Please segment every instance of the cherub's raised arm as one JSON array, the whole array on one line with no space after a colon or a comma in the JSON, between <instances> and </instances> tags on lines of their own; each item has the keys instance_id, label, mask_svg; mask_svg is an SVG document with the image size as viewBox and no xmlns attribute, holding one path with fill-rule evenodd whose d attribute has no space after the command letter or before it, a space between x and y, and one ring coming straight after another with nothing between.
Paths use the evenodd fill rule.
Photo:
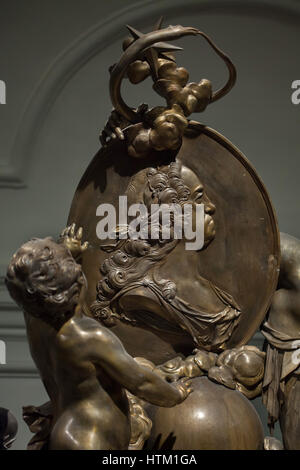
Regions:
<instances>
[{"instance_id":1,"label":"cherub's raised arm","mask_svg":"<svg viewBox=\"0 0 300 470\"><path fill-rule=\"evenodd\" d=\"M65 228L62 232L59 237L58 242L64 244L66 248L70 251L74 259L78 261L81 255L88 247L88 241L82 243L83 230L80 226L77 231L75 222L73 224Z\"/></svg>"},{"instance_id":2,"label":"cherub's raised arm","mask_svg":"<svg viewBox=\"0 0 300 470\"><path fill-rule=\"evenodd\" d=\"M93 355L92 359L94 363L102 368L111 377L134 395L151 403L160 406L171 407L182 402L191 392L190 381L185 379L175 383L171 384L149 369L138 364L125 350L121 342L113 333L106 329L104 329L95 334L96 338L92 341L90 345Z\"/></svg>"}]
</instances>

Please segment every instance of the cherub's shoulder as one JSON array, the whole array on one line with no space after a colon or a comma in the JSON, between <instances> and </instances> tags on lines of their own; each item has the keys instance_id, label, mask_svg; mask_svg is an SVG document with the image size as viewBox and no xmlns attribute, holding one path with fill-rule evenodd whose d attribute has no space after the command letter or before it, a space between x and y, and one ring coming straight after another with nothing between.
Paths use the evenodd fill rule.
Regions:
<instances>
[{"instance_id":1,"label":"cherub's shoulder","mask_svg":"<svg viewBox=\"0 0 300 470\"><path fill-rule=\"evenodd\" d=\"M109 339L110 333L107 329L94 319L85 315L80 316L75 316L67 322L64 326L60 331L59 337L59 341L63 343L77 343L79 346L81 343L85 344L88 342L100 340L105 341Z\"/></svg>"},{"instance_id":2,"label":"cherub's shoulder","mask_svg":"<svg viewBox=\"0 0 300 470\"><path fill-rule=\"evenodd\" d=\"M76 330L78 336L84 341L94 341L98 342L100 341L110 343L114 341L115 335L106 327L102 325L96 320L85 315L78 319L74 319L73 329Z\"/></svg>"}]
</instances>

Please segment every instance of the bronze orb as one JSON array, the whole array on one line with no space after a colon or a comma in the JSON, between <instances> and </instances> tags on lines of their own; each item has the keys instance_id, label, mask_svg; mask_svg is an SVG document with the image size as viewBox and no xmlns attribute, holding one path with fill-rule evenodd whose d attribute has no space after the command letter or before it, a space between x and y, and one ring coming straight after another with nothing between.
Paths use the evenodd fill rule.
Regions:
<instances>
[{"instance_id":1,"label":"bronze orb","mask_svg":"<svg viewBox=\"0 0 300 470\"><path fill-rule=\"evenodd\" d=\"M229 389L211 381L206 377L199 377L192 380L193 392L184 402L172 408L164 408L151 405L147 406L147 413L153 423L151 434L147 444L147 449L197 450L258 450L263 449L264 432L260 419L253 405L238 391Z\"/></svg>"}]
</instances>

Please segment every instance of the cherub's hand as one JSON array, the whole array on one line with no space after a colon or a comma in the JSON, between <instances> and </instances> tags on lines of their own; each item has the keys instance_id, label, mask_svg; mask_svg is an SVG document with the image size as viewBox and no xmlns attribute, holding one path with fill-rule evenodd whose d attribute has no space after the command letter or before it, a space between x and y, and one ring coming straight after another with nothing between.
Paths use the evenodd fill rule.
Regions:
<instances>
[{"instance_id":1,"label":"cherub's hand","mask_svg":"<svg viewBox=\"0 0 300 470\"><path fill-rule=\"evenodd\" d=\"M106 146L111 139L117 139L124 140L124 136L123 132L121 128L127 127L126 126L127 122L125 122L125 120L122 115L115 110L113 110L103 130L100 135L100 142L102 146Z\"/></svg>"},{"instance_id":2,"label":"cherub's hand","mask_svg":"<svg viewBox=\"0 0 300 470\"><path fill-rule=\"evenodd\" d=\"M180 403L184 401L192 392L193 390L191 386L191 379L187 377L185 377L176 382L172 385L179 391L180 395L180 401L177 403Z\"/></svg>"},{"instance_id":3,"label":"cherub's hand","mask_svg":"<svg viewBox=\"0 0 300 470\"><path fill-rule=\"evenodd\" d=\"M171 382L176 382L183 377L187 377L184 370L185 366L185 362L182 358L178 356L170 360L159 366L155 367L154 371L166 380L166 381Z\"/></svg>"},{"instance_id":4,"label":"cherub's hand","mask_svg":"<svg viewBox=\"0 0 300 470\"><path fill-rule=\"evenodd\" d=\"M100 142L103 147L107 146L110 141L115 139L124 140L125 138L123 131L126 127L132 124L123 117L117 110L113 109L109 118L103 130L100 135ZM147 105L143 103L136 110L137 122L142 122L144 115L148 109Z\"/></svg>"},{"instance_id":5,"label":"cherub's hand","mask_svg":"<svg viewBox=\"0 0 300 470\"><path fill-rule=\"evenodd\" d=\"M64 244L66 248L70 251L73 257L76 258L84 252L88 247L88 243L87 241L82 244L82 240L83 230L80 226L76 233L76 226L74 222L73 224L65 228L60 235L59 242Z\"/></svg>"}]
</instances>

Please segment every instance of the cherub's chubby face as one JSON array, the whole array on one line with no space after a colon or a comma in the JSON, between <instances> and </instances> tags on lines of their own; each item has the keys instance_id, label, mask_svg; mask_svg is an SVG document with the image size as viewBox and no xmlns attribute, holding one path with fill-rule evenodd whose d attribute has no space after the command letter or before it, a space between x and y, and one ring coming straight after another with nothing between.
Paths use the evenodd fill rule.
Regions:
<instances>
[{"instance_id":1,"label":"cherub's chubby face","mask_svg":"<svg viewBox=\"0 0 300 470\"><path fill-rule=\"evenodd\" d=\"M212 217L215 212L215 208L214 204L210 201L206 193L205 193L203 185L200 181L197 175L190 169L184 166L183 166L181 171L181 175L185 185L189 188L190 192L189 203L193 203L193 230L195 230L196 218L196 204L204 204L204 248L208 246L212 242L215 237L216 232L214 219Z\"/></svg>"},{"instance_id":2,"label":"cherub's chubby face","mask_svg":"<svg viewBox=\"0 0 300 470\"><path fill-rule=\"evenodd\" d=\"M53 288L57 288L59 285L59 291L63 292L68 290L69 305L70 309L78 303L80 293L82 288L86 283L81 267L74 259L70 252L63 243L57 243L51 239L47 239L42 241L45 245L43 249L43 254L45 257L49 257L48 274L48 284L50 288L53 283ZM54 274L51 281L51 271Z\"/></svg>"},{"instance_id":3,"label":"cherub's chubby face","mask_svg":"<svg viewBox=\"0 0 300 470\"><path fill-rule=\"evenodd\" d=\"M65 314L72 312L77 304L85 282L81 267L74 259L69 251L63 243L56 243L52 238L48 237L43 239L33 239L26 243L15 253L7 270L6 284L11 295L22 309L33 316L44 319L48 323L53 324L59 320L65 318Z\"/></svg>"}]
</instances>

